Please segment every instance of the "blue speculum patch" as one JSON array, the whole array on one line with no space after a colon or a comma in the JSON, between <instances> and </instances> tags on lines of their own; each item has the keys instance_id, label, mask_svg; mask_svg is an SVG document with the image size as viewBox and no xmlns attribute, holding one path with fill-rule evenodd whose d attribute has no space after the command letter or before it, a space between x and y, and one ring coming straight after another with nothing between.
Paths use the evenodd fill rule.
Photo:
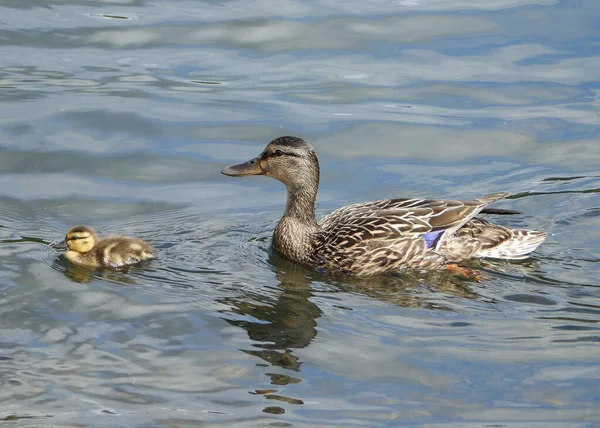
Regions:
<instances>
[{"instance_id":1,"label":"blue speculum patch","mask_svg":"<svg viewBox=\"0 0 600 428\"><path fill-rule=\"evenodd\" d=\"M436 244L441 235L444 231L445 230L437 230L439 231L434 231L428 232L422 235L422 237L426 242L428 248L433 248Z\"/></svg>"}]
</instances>

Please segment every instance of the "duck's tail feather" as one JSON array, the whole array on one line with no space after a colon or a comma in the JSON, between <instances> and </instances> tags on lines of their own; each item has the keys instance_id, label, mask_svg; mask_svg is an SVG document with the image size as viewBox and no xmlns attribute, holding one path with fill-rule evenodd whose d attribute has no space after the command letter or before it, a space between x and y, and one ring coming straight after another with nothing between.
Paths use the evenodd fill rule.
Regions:
<instances>
[{"instance_id":1,"label":"duck's tail feather","mask_svg":"<svg viewBox=\"0 0 600 428\"><path fill-rule=\"evenodd\" d=\"M548 236L545 232L520 229L508 229L511 235L506 239L489 248L482 248L476 253L476 257L518 260L527 258L529 254L535 250Z\"/></svg>"},{"instance_id":2,"label":"duck's tail feather","mask_svg":"<svg viewBox=\"0 0 600 428\"><path fill-rule=\"evenodd\" d=\"M484 214L503 215L512 215L523 214L519 211L499 208L485 208L479 212L481 213L479 214Z\"/></svg>"}]
</instances>

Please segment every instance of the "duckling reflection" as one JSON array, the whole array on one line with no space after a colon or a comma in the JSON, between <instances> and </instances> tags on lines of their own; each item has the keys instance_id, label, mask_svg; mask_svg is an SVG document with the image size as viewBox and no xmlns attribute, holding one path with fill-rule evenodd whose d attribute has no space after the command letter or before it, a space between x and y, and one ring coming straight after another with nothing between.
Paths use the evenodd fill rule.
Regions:
<instances>
[{"instance_id":1,"label":"duckling reflection","mask_svg":"<svg viewBox=\"0 0 600 428\"><path fill-rule=\"evenodd\" d=\"M99 278L113 282L129 285L135 284L135 280L127 274L132 268L131 266L122 267L117 270L95 270L88 267L66 263L65 262L64 275L76 283L85 284L90 283L95 278Z\"/></svg>"},{"instance_id":2,"label":"duckling reflection","mask_svg":"<svg viewBox=\"0 0 600 428\"><path fill-rule=\"evenodd\" d=\"M90 267L110 267L115 268L139 263L145 260L156 258L154 250L150 244L140 239L123 236L109 236L100 240L92 228L85 226L75 226L68 231L66 235L65 242L68 250L65 254L65 258L75 265ZM55 246L55 248L60 248L60 246Z\"/></svg>"}]
</instances>

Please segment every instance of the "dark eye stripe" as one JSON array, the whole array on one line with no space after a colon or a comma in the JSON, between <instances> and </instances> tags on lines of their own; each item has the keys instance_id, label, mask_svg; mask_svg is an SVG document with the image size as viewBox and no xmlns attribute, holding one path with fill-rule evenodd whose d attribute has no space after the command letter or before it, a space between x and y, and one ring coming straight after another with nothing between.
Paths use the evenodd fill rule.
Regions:
<instances>
[{"instance_id":1,"label":"dark eye stripe","mask_svg":"<svg viewBox=\"0 0 600 428\"><path fill-rule=\"evenodd\" d=\"M90 236L74 236L67 239L70 241L75 241L81 239L85 239L89 237Z\"/></svg>"},{"instance_id":2,"label":"dark eye stripe","mask_svg":"<svg viewBox=\"0 0 600 428\"><path fill-rule=\"evenodd\" d=\"M287 156L296 157L300 157L300 156L294 153L290 152L285 152L281 150L278 149L273 152L270 152L263 155L263 159L271 158L274 157Z\"/></svg>"}]
</instances>

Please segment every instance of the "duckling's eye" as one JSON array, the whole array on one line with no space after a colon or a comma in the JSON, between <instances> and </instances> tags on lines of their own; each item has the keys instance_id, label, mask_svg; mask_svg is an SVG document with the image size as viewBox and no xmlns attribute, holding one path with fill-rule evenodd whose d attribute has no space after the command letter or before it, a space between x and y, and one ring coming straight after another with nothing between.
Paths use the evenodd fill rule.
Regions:
<instances>
[{"instance_id":1,"label":"duckling's eye","mask_svg":"<svg viewBox=\"0 0 600 428\"><path fill-rule=\"evenodd\" d=\"M89 235L85 235L87 236L73 236L68 239L68 241L75 241L81 239L85 239L89 237Z\"/></svg>"}]
</instances>

